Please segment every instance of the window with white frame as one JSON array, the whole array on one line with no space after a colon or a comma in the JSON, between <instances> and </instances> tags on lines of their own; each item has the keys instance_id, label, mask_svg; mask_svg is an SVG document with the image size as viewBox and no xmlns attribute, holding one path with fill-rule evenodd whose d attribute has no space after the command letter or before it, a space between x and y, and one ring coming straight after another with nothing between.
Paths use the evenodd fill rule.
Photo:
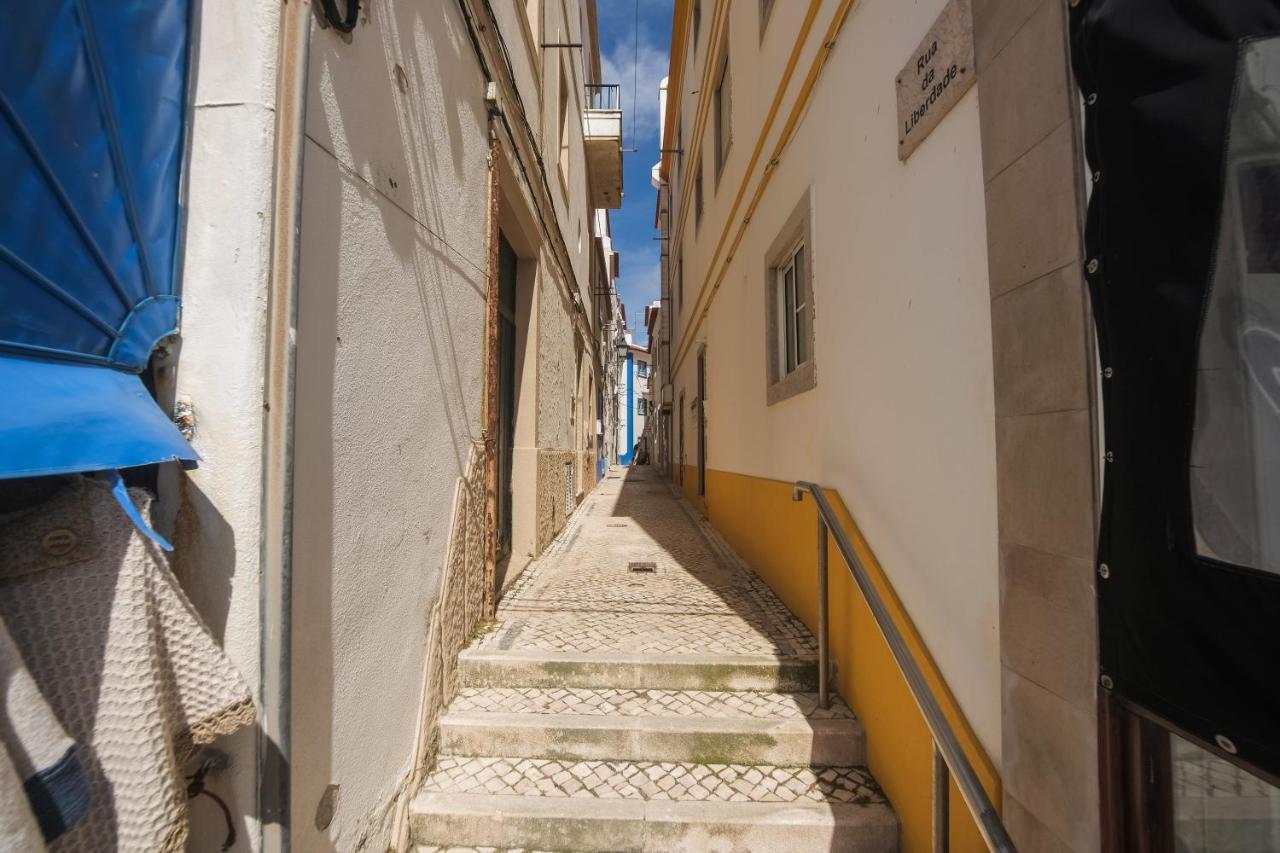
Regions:
<instances>
[{"instance_id":1,"label":"window with white frame","mask_svg":"<svg viewBox=\"0 0 1280 853\"><path fill-rule=\"evenodd\" d=\"M775 298L779 301L776 309L780 327L777 336L780 349L778 354L779 376L787 376L808 361L809 324L810 309L807 291L805 245L802 240L788 251L782 264L776 269Z\"/></svg>"},{"instance_id":2,"label":"window with white frame","mask_svg":"<svg viewBox=\"0 0 1280 853\"><path fill-rule=\"evenodd\" d=\"M813 242L810 221L810 194L806 191L765 254L766 348L767 373L766 378L767 404L771 405L816 387L814 316Z\"/></svg>"}]
</instances>

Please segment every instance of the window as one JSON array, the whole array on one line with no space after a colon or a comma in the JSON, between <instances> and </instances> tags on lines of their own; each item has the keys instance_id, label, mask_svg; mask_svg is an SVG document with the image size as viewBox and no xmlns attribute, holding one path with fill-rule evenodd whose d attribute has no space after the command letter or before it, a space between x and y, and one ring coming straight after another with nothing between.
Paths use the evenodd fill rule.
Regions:
<instances>
[{"instance_id":1,"label":"window","mask_svg":"<svg viewBox=\"0 0 1280 853\"><path fill-rule=\"evenodd\" d=\"M760 0L760 13L759 17L760 23L760 32L762 36L768 23L775 0Z\"/></svg>"},{"instance_id":2,"label":"window","mask_svg":"<svg viewBox=\"0 0 1280 853\"><path fill-rule=\"evenodd\" d=\"M692 30L693 50L696 57L700 31L701 17L701 0L694 0L693 7L693 17Z\"/></svg>"},{"instance_id":3,"label":"window","mask_svg":"<svg viewBox=\"0 0 1280 853\"><path fill-rule=\"evenodd\" d=\"M806 290L802 283L806 270L804 244L800 243L789 252L782 266L777 269L776 296L779 302L777 309L781 328L778 333L780 374L784 376L790 374L807 361L808 315L809 311Z\"/></svg>"},{"instance_id":4,"label":"window","mask_svg":"<svg viewBox=\"0 0 1280 853\"><path fill-rule=\"evenodd\" d=\"M808 194L806 192L767 252L764 272L766 305L767 403L772 405L816 386L814 317L813 260Z\"/></svg>"},{"instance_id":5,"label":"window","mask_svg":"<svg viewBox=\"0 0 1280 853\"><path fill-rule=\"evenodd\" d=\"M565 66L562 61L559 65L559 78L560 82L559 97L559 146L558 159L561 180L567 194L568 188L569 164L569 137L570 133L569 116L569 95L568 76Z\"/></svg>"},{"instance_id":6,"label":"window","mask_svg":"<svg viewBox=\"0 0 1280 853\"><path fill-rule=\"evenodd\" d=\"M642 397L637 399L636 406L637 414L642 417L647 417L647 400Z\"/></svg>"},{"instance_id":7,"label":"window","mask_svg":"<svg viewBox=\"0 0 1280 853\"><path fill-rule=\"evenodd\" d=\"M682 132L682 122L677 123L675 138L675 154L673 164L673 173L671 183L671 187L679 187L682 175L682 161L683 155ZM675 206L677 202L674 191L671 197L671 206L670 215L675 216L677 212Z\"/></svg>"},{"instance_id":8,"label":"window","mask_svg":"<svg viewBox=\"0 0 1280 853\"><path fill-rule=\"evenodd\" d=\"M703 189L703 173L701 161L695 168L694 198L695 212L695 226L700 225L701 217L702 219L704 194Z\"/></svg>"},{"instance_id":9,"label":"window","mask_svg":"<svg viewBox=\"0 0 1280 853\"><path fill-rule=\"evenodd\" d=\"M684 302L683 273L682 256L677 262L676 272L677 286L677 310L682 309Z\"/></svg>"},{"instance_id":10,"label":"window","mask_svg":"<svg viewBox=\"0 0 1280 853\"><path fill-rule=\"evenodd\" d=\"M639 378L647 378L649 375L649 362L639 361L637 364L637 370Z\"/></svg>"},{"instance_id":11,"label":"window","mask_svg":"<svg viewBox=\"0 0 1280 853\"><path fill-rule=\"evenodd\" d=\"M732 139L730 83L728 47L726 42L725 53L714 92L714 133L716 148L716 173L717 181L725 163Z\"/></svg>"}]
</instances>

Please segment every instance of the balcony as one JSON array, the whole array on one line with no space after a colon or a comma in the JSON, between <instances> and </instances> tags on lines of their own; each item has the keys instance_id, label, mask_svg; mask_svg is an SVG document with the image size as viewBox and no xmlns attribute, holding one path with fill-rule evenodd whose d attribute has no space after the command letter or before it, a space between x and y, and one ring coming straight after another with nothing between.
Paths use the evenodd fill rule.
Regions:
<instances>
[{"instance_id":1,"label":"balcony","mask_svg":"<svg viewBox=\"0 0 1280 853\"><path fill-rule=\"evenodd\" d=\"M590 84L585 87L584 133L591 202L595 208L616 209L621 207L623 183L622 144L622 115L619 84Z\"/></svg>"}]
</instances>

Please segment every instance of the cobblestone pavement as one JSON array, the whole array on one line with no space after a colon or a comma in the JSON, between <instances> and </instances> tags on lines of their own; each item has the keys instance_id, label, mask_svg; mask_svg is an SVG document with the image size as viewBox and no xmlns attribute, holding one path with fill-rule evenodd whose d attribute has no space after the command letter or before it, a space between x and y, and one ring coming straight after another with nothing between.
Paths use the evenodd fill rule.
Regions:
<instances>
[{"instance_id":1,"label":"cobblestone pavement","mask_svg":"<svg viewBox=\"0 0 1280 853\"><path fill-rule=\"evenodd\" d=\"M415 853L551 853L551 851L542 851L523 848L473 847L445 847L426 845L421 845L415 848Z\"/></svg>"},{"instance_id":2,"label":"cobblestone pavement","mask_svg":"<svg viewBox=\"0 0 1280 853\"><path fill-rule=\"evenodd\" d=\"M867 804L886 801L867 772L859 767L822 768L680 763L676 762L578 761L539 759L442 757L424 785L423 791L571 798L669 800L708 802L752 802L763 803L820 802Z\"/></svg>"},{"instance_id":3,"label":"cobblestone pavement","mask_svg":"<svg viewBox=\"0 0 1280 853\"><path fill-rule=\"evenodd\" d=\"M695 518L650 468L631 468L624 480L612 472L585 501L552 547L515 582L498 607L499 626L483 638L477 648L579 652L615 651L633 653L764 654L813 658L817 646L806 628L778 601L771 591L737 560L710 526ZM652 572L630 572L632 562L652 564Z\"/></svg>"},{"instance_id":4,"label":"cobblestone pavement","mask_svg":"<svg viewBox=\"0 0 1280 853\"><path fill-rule=\"evenodd\" d=\"M878 839L896 839L896 827L883 794L864 767L833 766L831 740L863 737L851 709L835 696L830 708L819 709L816 694L778 692L782 679L755 682L775 689L737 690L707 688L715 679L694 681L699 686L678 690L665 670L674 656L694 655L719 667L760 666L760 656L803 660L806 673L816 657L815 639L718 536L648 468L631 468L622 479L617 468L591 493L547 551L517 579L499 604L495 626L472 644L474 651L527 653L509 658L535 660L556 674L547 681L516 666L493 681L460 685L441 724L451 733L420 791L419 840L455 846L419 847L417 853L462 853L471 849L507 853L508 847L463 847L478 842L545 848L547 844L596 850L636 849L632 821L614 819L636 803L652 803L663 849L831 849L831 820ZM635 684L654 683L657 687L609 687L591 667L620 661L636 670ZM735 846L745 827L770 839L753 847ZM788 815L786 826L757 821L780 808ZM511 810L511 822L500 819L503 808ZM591 665L573 656L591 653ZM685 760L624 760L649 757Z\"/></svg>"},{"instance_id":5,"label":"cobblestone pavement","mask_svg":"<svg viewBox=\"0 0 1280 853\"><path fill-rule=\"evenodd\" d=\"M525 687L521 688L463 688L449 707L452 712L479 712L557 714L635 717L674 717L714 719L853 719L853 714L839 697L833 697L830 709L819 708L817 694L792 694L757 691L727 692L632 689L540 688Z\"/></svg>"}]
</instances>

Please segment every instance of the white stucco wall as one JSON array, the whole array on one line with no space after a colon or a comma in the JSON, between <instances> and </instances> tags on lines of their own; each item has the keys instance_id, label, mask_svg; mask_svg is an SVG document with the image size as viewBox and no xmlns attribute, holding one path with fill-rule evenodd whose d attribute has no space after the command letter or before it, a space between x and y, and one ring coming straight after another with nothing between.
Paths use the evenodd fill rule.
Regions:
<instances>
[{"instance_id":1,"label":"white stucco wall","mask_svg":"<svg viewBox=\"0 0 1280 853\"><path fill-rule=\"evenodd\" d=\"M292 837L295 850L387 849L395 799L411 767L422 695L425 645L451 526L454 491L481 425L489 167L484 80L456 5L387 0L367 6L351 38L313 26L303 184L297 341L293 572ZM278 7L217 9L204 5L190 183L182 349L176 393L195 405L200 470L166 477L161 494L175 508L176 569L194 602L251 684L258 686L262 416L279 13ZM574 335L564 286L553 277L543 232L535 227L528 247L528 294L521 308L528 317L527 442L532 452L576 449L569 419L576 390L586 412L588 384L574 368ZM589 294L590 225L581 140L581 52L573 51L570 130L573 150L568 193L552 180L554 214L570 254L570 288ZM249 730L219 744L231 752L231 767L209 781L233 810L245 849L258 846L255 733ZM536 134L556 102L537 89L558 87L558 76L537 70L544 57L498 3L508 44L517 45L516 72ZM192 848L213 849L222 837L221 814L202 799L192 805ZM548 7L548 27L558 40L580 39L576 1L564 22L558 2ZM327 786L339 786L332 823L316 827L317 806ZM529 212L528 192L507 168L503 190ZM537 325L554 330L557 346L543 347ZM545 141L544 156L554 169L555 135ZM556 368L538 380L539 357ZM529 475L527 500L533 510L535 477Z\"/></svg>"},{"instance_id":2,"label":"white stucco wall","mask_svg":"<svg viewBox=\"0 0 1280 853\"><path fill-rule=\"evenodd\" d=\"M270 218L275 85L279 12L272 4L207 4L202 4L188 183L188 213L183 275L182 343L177 375L177 395L192 402L197 420L193 443L201 458L199 469L183 474L171 471L161 482L161 505L176 511L173 567L189 597L257 697L259 678L259 537L262 437L262 392ZM257 849L256 731L249 727L217 744L231 755L229 768L208 778L208 786L226 800L236 818L240 849ZM190 849L216 851L225 832L222 814L212 800L200 798L190 803Z\"/></svg>"},{"instance_id":3,"label":"white stucco wall","mask_svg":"<svg viewBox=\"0 0 1280 853\"><path fill-rule=\"evenodd\" d=\"M313 29L303 193L295 443L292 833L295 849L387 849L391 805L410 768L420 703L429 611L437 596L450 527L455 483L464 472L471 440L479 435L483 376L484 302L487 243L488 142L482 77L456 7L390 0L369 6L349 43L332 31ZM333 823L323 831L314 824L317 805L330 784L339 786Z\"/></svg>"},{"instance_id":4,"label":"white stucco wall","mask_svg":"<svg viewBox=\"0 0 1280 853\"><path fill-rule=\"evenodd\" d=\"M707 341L709 467L786 481L809 478L838 490L865 533L988 753L999 762L1001 740L995 451L991 342L977 86L969 92L905 164L898 161L894 78L944 5L944 0L905 5L895 0L861 0L843 27L799 128L782 158L697 339ZM717 189L710 129L704 138L706 209L700 229L685 222L685 294L676 339L693 322L691 308L752 149L805 6L778 2L761 43L754 4L735 4L731 13L734 143ZM772 406L766 406L764 253L806 191L811 192L817 388ZM768 142L770 151L835 5L825 3ZM695 397L696 346L678 368L674 397ZM686 463L695 464L695 418L686 418ZM685 144L691 148L694 98L683 103ZM704 12L702 47L692 74L699 75L711 16ZM697 78L686 75L687 90L698 89ZM697 153L690 149L683 162L692 168Z\"/></svg>"}]
</instances>

